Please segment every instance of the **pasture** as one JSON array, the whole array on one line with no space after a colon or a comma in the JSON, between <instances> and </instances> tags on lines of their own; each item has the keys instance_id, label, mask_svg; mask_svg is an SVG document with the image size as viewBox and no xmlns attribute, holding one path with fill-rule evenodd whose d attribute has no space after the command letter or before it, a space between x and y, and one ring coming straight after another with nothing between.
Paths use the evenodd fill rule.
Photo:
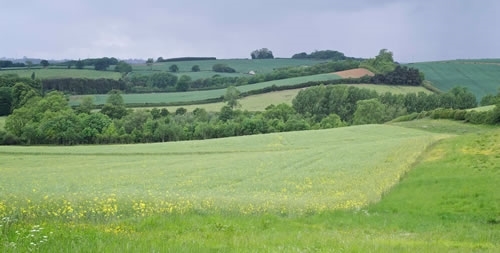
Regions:
<instances>
[{"instance_id":1,"label":"pasture","mask_svg":"<svg viewBox=\"0 0 500 253\"><path fill-rule=\"evenodd\" d=\"M436 125L418 122L409 126L426 125L425 131L390 125L370 125L327 130L260 135L212 140L156 144L63 147L3 147L0 151L0 218L0 249L4 252L30 251L49 252L60 251L83 252L205 251L272 252L336 251L363 252L459 252L482 251L494 252L500 250L500 209L497 191L499 157L494 151L500 149L500 130L440 120ZM471 133L455 137L442 131L463 128Z\"/></svg>"},{"instance_id":2,"label":"pasture","mask_svg":"<svg viewBox=\"0 0 500 253\"><path fill-rule=\"evenodd\" d=\"M183 92L161 93L133 94L123 94L124 102L127 104L134 104L136 105L141 104L145 105L149 104L170 103L182 102L186 103L210 99L220 98L225 95L226 89L218 89L214 90L194 91ZM238 86L236 87L240 92L244 92L266 88L266 87L277 86L295 85L311 81L324 81L340 79L340 77L334 74L317 74L319 75L314 75L264 82L253 84ZM104 94L102 95L88 95L94 97L94 104L100 105L105 103L108 96ZM83 96L70 96L70 105L77 105Z\"/></svg>"},{"instance_id":3,"label":"pasture","mask_svg":"<svg viewBox=\"0 0 500 253\"><path fill-rule=\"evenodd\" d=\"M458 60L456 61L434 62L428 62L408 64L411 67L417 68L425 74L426 80L431 81L434 86L443 91L447 91L457 86L465 87L470 91L475 94L479 101L484 96L488 94L497 94L500 87L500 65L491 60L487 60L484 62L480 62L481 60L462 61Z\"/></svg>"},{"instance_id":4,"label":"pasture","mask_svg":"<svg viewBox=\"0 0 500 253\"><path fill-rule=\"evenodd\" d=\"M0 70L0 75L7 74L16 74L21 77L30 78L34 71L36 78L45 79L68 78L79 78L98 79L102 78L113 79L117 80L121 78L121 74L117 72L107 71L98 71L91 69L76 69L56 68L38 69L27 69L5 70Z\"/></svg>"}]
</instances>

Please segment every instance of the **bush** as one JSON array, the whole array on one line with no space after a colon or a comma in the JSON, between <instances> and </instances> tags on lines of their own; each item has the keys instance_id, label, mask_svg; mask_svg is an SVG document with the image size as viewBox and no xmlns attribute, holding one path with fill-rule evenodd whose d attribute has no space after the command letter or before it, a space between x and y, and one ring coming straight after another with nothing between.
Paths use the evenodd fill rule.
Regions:
<instances>
[{"instance_id":1,"label":"bush","mask_svg":"<svg viewBox=\"0 0 500 253\"><path fill-rule=\"evenodd\" d=\"M225 73L234 73L236 72L235 69L234 69L230 67L225 64L216 64L214 65L213 65L212 69L214 72Z\"/></svg>"},{"instance_id":2,"label":"bush","mask_svg":"<svg viewBox=\"0 0 500 253\"><path fill-rule=\"evenodd\" d=\"M468 111L462 110L455 110L453 119L456 120L465 120L465 116L467 112Z\"/></svg>"}]
</instances>

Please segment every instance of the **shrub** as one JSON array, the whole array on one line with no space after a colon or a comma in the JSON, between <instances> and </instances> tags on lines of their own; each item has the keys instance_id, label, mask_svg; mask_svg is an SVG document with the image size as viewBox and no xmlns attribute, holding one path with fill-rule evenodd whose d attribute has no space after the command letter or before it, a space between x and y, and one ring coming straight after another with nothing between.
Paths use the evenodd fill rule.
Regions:
<instances>
[{"instance_id":1,"label":"shrub","mask_svg":"<svg viewBox=\"0 0 500 253\"><path fill-rule=\"evenodd\" d=\"M236 72L235 69L234 69L230 67L225 64L216 64L214 65L213 65L212 69L214 72L227 73L234 73Z\"/></svg>"}]
</instances>

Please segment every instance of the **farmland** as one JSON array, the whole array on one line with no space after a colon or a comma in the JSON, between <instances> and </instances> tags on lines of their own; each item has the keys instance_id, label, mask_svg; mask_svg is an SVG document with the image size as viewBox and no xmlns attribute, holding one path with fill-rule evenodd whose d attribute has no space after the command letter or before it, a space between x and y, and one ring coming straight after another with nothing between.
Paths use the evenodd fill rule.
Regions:
<instances>
[{"instance_id":1,"label":"farmland","mask_svg":"<svg viewBox=\"0 0 500 253\"><path fill-rule=\"evenodd\" d=\"M151 68L145 64L141 65L134 65L133 68L134 74L149 74L158 71L169 71L169 67L174 64L179 67L178 75L190 75L193 79L202 78L209 78L216 74L223 76L249 76L247 75L251 70L259 74L272 72L274 69L297 66L311 66L325 61L302 59L303 60L295 59L285 59L227 59L213 60L191 61L166 62L160 63L155 63ZM219 73L212 71L212 66L215 64L224 64L236 70L237 73ZM199 65L201 72L192 72L191 69L193 65Z\"/></svg>"},{"instance_id":2,"label":"farmland","mask_svg":"<svg viewBox=\"0 0 500 253\"><path fill-rule=\"evenodd\" d=\"M298 132L198 141L157 144L60 147L5 147L0 150L0 214L3 218L0 242L1 251L97 251L101 252L124 251L247 251L258 252L281 251L328 251L333 250L385 252L418 251L497 251L500 246L500 233L496 226L500 209L498 198L495 193L499 175L496 166L499 162L493 151L498 149L500 134L498 129L466 125L455 122L429 120L392 125L370 125L318 131ZM455 137L447 132L447 128L466 135ZM401 127L406 125L426 131Z\"/></svg>"},{"instance_id":3,"label":"farmland","mask_svg":"<svg viewBox=\"0 0 500 253\"><path fill-rule=\"evenodd\" d=\"M497 94L500 84L498 80L500 80L500 65L496 64L494 60L485 60L483 63L482 60L474 60L464 61L459 60L455 61L435 62L429 62L409 64L410 67L415 67L424 72L426 80L431 81L434 86L446 92L456 86L463 86L476 95L479 101L484 96L488 94Z\"/></svg>"},{"instance_id":4,"label":"farmland","mask_svg":"<svg viewBox=\"0 0 500 253\"><path fill-rule=\"evenodd\" d=\"M1 70L0 75L7 74L16 74L21 77L30 78L33 72L36 78L44 79L67 78L82 78L95 79L106 78L118 80L121 76L121 74L117 72L107 71L98 71L91 69L75 69L53 68L46 69L28 69L6 70Z\"/></svg>"},{"instance_id":5,"label":"farmland","mask_svg":"<svg viewBox=\"0 0 500 253\"><path fill-rule=\"evenodd\" d=\"M139 104L188 102L219 98L225 94L226 89L218 89L216 90L193 91L187 92L163 93L133 94L124 94L123 97L126 104L133 104L137 105ZM323 81L340 79L340 77L334 74L317 74L319 75L306 76L266 82L263 82L254 84L239 86L237 88L240 92L244 92L261 89L275 85L278 86L294 85L311 81ZM106 103L107 95L94 95L94 103L98 105ZM79 101L84 96L72 96L70 99L70 104L74 105L79 103Z\"/></svg>"},{"instance_id":6,"label":"farmland","mask_svg":"<svg viewBox=\"0 0 500 253\"><path fill-rule=\"evenodd\" d=\"M301 89L293 89L289 90L285 90L244 97L238 101L241 105L241 109L251 111L264 111L266 107L272 104L278 105L276 104L285 103L291 105L293 100ZM349 84L346 86L352 86L360 88L372 89L380 93L390 92L394 94L398 94L417 93L422 92L427 93L431 93L430 91L422 87L406 86L381 85L365 84ZM189 111L191 111L197 108L203 108L208 111L219 111L226 104L222 102L217 103L213 103L179 106L169 106L165 107L170 111L174 111L181 106Z\"/></svg>"}]
</instances>

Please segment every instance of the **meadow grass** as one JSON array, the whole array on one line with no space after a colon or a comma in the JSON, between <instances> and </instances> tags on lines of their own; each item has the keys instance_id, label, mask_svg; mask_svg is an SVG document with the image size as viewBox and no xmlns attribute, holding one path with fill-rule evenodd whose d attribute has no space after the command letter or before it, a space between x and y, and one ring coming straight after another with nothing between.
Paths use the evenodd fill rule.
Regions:
<instances>
[{"instance_id":1,"label":"meadow grass","mask_svg":"<svg viewBox=\"0 0 500 253\"><path fill-rule=\"evenodd\" d=\"M446 135L386 125L354 127L331 130L288 133L166 144L65 147L16 147L0 150L2 169L1 197L4 208L37 205L36 198L48 195L46 209L32 215L8 215L17 222L3 218L0 239L0 248L4 252L28 251L53 252L67 251L76 252L235 252L333 252L469 252L474 251L497 252L500 248L500 208L496 185L500 178L499 168L500 132L498 128L485 128L474 133L433 141ZM336 198L332 191L337 185L353 200L360 200L358 193L379 187L395 176L390 167L405 167L414 169L397 176L398 184L377 203L345 209L314 209L304 212L298 211L311 199L325 205ZM136 213L117 213L108 217L103 214L79 218L52 217L45 212L58 212L54 199L66 199L65 207L71 206L78 213L78 197L91 198L98 193L117 191L116 195L89 200L88 210L112 210L114 205L122 207L120 196L133 195L138 202ZM166 196L161 189L170 188L185 200L210 195L214 201L201 208L173 212L149 213L149 199ZM250 207L234 209L233 203L253 203L257 208L256 197L284 203L290 209L248 213ZM191 153L187 162L176 158ZM237 197L227 205L222 198ZM223 160L216 164L210 157ZM265 153L283 153L282 157ZM259 153L258 158L252 156L249 152ZM226 158L212 156L223 153ZM462 126L448 121L455 128ZM373 181L367 189L366 181ZM427 145L420 139L429 139ZM283 193L282 186L289 190ZM308 196L298 201L303 194Z\"/></svg>"},{"instance_id":2,"label":"meadow grass","mask_svg":"<svg viewBox=\"0 0 500 253\"><path fill-rule=\"evenodd\" d=\"M500 79L500 65L487 63L477 63L458 60L456 61L428 62L409 64L408 66L417 68L425 74L426 80L431 81L434 86L443 91L448 91L454 87L459 86L465 87L474 94L479 100L484 96L490 94L497 94L500 87L498 80Z\"/></svg>"},{"instance_id":3,"label":"meadow grass","mask_svg":"<svg viewBox=\"0 0 500 253\"><path fill-rule=\"evenodd\" d=\"M469 109L466 110L469 111L477 111L481 112L486 111L490 111L494 109L495 107L495 105L491 105L487 106L483 106Z\"/></svg>"},{"instance_id":4,"label":"meadow grass","mask_svg":"<svg viewBox=\"0 0 500 253\"><path fill-rule=\"evenodd\" d=\"M113 79L117 80L121 78L121 74L117 72L107 71L99 71L88 69L75 69L53 68L48 68L46 69L29 69L7 70L1 70L0 75L5 74L16 74L21 77L31 78L32 73L34 72L36 78L44 79L67 78L79 78L98 79L102 78Z\"/></svg>"}]
</instances>

